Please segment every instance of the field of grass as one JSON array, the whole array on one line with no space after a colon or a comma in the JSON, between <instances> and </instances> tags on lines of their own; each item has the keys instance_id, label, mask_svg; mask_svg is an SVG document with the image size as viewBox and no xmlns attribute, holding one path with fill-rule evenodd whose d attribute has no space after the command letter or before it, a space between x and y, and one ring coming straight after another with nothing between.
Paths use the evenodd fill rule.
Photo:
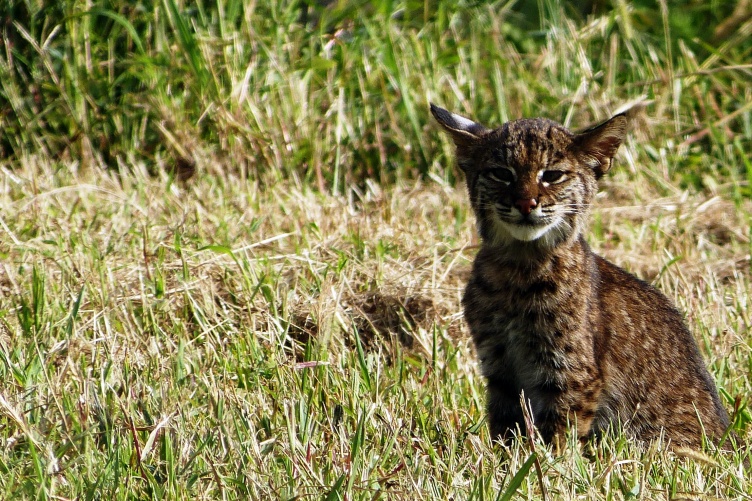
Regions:
<instances>
[{"instance_id":1,"label":"field of grass","mask_svg":"<svg viewBox=\"0 0 752 501\"><path fill-rule=\"evenodd\" d=\"M597 197L588 239L597 252L658 286L684 310L743 444L752 438L751 234L752 210L752 23L749 2L572 2L330 2L111 2L9 2L0 7L0 457L0 499L550 499L751 499L750 450L666 450L659 444L636 444L616 433L599 444L554 455L539 441L519 441L508 449L491 443L484 417L484 391L459 303L475 248L474 222L461 180L452 163L452 145L430 121L429 101L492 125L523 116L544 116L581 129L630 106L631 131Z\"/></svg>"}]
</instances>

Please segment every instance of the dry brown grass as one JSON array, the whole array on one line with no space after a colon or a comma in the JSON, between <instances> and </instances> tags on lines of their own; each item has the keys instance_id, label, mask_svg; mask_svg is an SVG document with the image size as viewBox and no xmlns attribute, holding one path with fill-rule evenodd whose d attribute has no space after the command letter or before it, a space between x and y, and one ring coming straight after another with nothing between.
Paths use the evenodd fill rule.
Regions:
<instances>
[{"instance_id":1,"label":"dry brown grass","mask_svg":"<svg viewBox=\"0 0 752 501\"><path fill-rule=\"evenodd\" d=\"M184 476L205 468L220 468L195 487L205 496L214 496L251 453L258 465L239 474L254 495L285 492L282 457L298 458L300 468L311 453L326 465L327 475L315 468L297 479L315 494L349 468L353 431L362 425L369 452L358 467L364 483L375 474L398 498L438 483L461 495L478 479L487 478L489 487L504 485L503 469L485 477L495 463L483 422L482 386L460 311L460 299L475 248L473 224L464 190L428 180L383 188L369 182L341 197L319 193L294 183L202 175L184 186L145 175L121 178L112 173L29 161L21 170L3 172L0 294L3 302L0 343L4 364L2 421L10 445L2 455L5 464L34 464L27 451L32 447L49 473L57 476L55 492L74 492L75 478L87 478L99 467L96 457L118 452L132 459L118 467L118 475L169 474L172 460ZM652 176L627 172L622 162L606 183L593 211L592 245L604 256L656 284L684 309L729 406L739 396L739 413L749 416L750 377L748 204L736 205L727 193L703 194L657 188ZM653 449L643 450L616 440L593 462L574 452L563 458L544 460L548 489L570 498L580 491L604 494L614 474L621 484L653 467L669 476L670 454ZM740 460L711 460L688 468L678 481L688 492L741 493L750 486L738 478ZM526 460L525 444L508 452L511 472ZM696 483L698 471L720 480L716 487ZM306 385L314 383L323 401L300 406L314 395ZM390 459L372 471L370 452ZM443 457L447 464L426 469L427 457ZM742 416L740 434L749 438L748 419ZM464 480L452 485L452 471ZM378 441L394 435L392 446ZM621 461L637 461L634 471Z\"/></svg>"}]
</instances>

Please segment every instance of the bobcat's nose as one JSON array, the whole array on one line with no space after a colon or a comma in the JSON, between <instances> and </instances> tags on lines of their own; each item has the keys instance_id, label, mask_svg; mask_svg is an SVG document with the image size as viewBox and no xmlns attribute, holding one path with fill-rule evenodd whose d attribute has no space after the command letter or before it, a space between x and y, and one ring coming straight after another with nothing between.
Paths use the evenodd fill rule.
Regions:
<instances>
[{"instance_id":1,"label":"bobcat's nose","mask_svg":"<svg viewBox=\"0 0 752 501\"><path fill-rule=\"evenodd\" d=\"M533 198L531 199L520 199L516 200L514 204L520 211L524 215L529 215L533 208L537 207L537 201Z\"/></svg>"}]
</instances>

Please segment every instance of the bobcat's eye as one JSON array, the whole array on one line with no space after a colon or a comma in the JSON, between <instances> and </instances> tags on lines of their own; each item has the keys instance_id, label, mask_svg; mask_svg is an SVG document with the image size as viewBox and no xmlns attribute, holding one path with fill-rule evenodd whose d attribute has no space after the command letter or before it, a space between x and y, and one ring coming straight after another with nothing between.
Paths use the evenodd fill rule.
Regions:
<instances>
[{"instance_id":1,"label":"bobcat's eye","mask_svg":"<svg viewBox=\"0 0 752 501\"><path fill-rule=\"evenodd\" d=\"M487 171L487 177L496 182L502 183L507 185L514 181L514 175L510 169L504 168L499 168Z\"/></svg>"},{"instance_id":2,"label":"bobcat's eye","mask_svg":"<svg viewBox=\"0 0 752 501\"><path fill-rule=\"evenodd\" d=\"M561 171L553 170L549 170L543 172L541 176L541 182L545 184L556 184L561 182L566 179L565 172Z\"/></svg>"}]
</instances>

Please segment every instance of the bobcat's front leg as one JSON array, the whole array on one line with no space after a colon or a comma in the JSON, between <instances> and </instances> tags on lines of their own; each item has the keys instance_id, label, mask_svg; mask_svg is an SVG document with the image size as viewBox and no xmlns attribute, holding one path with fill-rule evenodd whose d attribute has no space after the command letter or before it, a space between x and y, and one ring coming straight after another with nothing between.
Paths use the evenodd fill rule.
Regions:
<instances>
[{"instance_id":1,"label":"bobcat's front leg","mask_svg":"<svg viewBox=\"0 0 752 501\"><path fill-rule=\"evenodd\" d=\"M545 403L538 416L536 424L545 442L553 445L556 452L561 452L566 442L566 435L568 426L573 426L581 443L585 442L591 435L595 416L602 389L602 381L597 378L588 377L584 374L580 374L575 378L569 380L562 390L548 394L548 398L543 399Z\"/></svg>"},{"instance_id":2,"label":"bobcat's front leg","mask_svg":"<svg viewBox=\"0 0 752 501\"><path fill-rule=\"evenodd\" d=\"M490 433L493 441L499 439L506 444L510 443L514 432L518 429L522 434L526 433L522 410L521 411L519 396L514 388L511 387L504 382L493 378L489 378L487 386L487 407Z\"/></svg>"}]
</instances>

